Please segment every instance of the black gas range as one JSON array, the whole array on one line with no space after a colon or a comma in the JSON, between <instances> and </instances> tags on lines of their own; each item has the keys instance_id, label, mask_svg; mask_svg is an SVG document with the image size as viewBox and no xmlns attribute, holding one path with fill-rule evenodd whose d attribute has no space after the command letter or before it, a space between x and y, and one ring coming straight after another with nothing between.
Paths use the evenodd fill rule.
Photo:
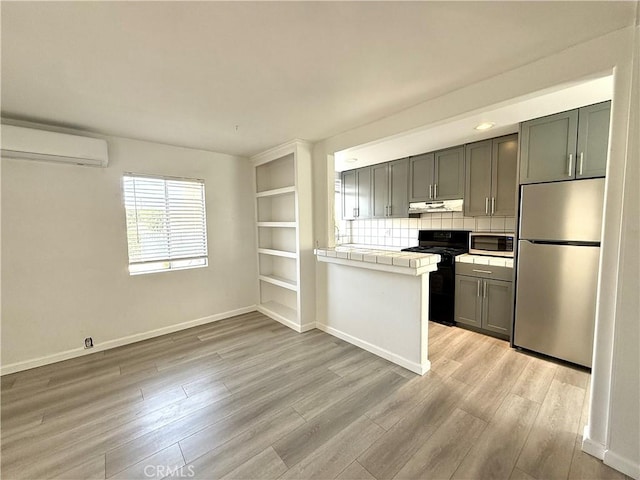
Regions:
<instances>
[{"instance_id":1,"label":"black gas range","mask_svg":"<svg viewBox=\"0 0 640 480\"><path fill-rule=\"evenodd\" d=\"M441 258L436 271L430 273L429 320L451 326L455 325L454 309L455 305L455 257L468 252L469 237L470 231L420 230L418 238L419 246L403 249L403 251L439 254Z\"/></svg>"},{"instance_id":2,"label":"black gas range","mask_svg":"<svg viewBox=\"0 0 640 480\"><path fill-rule=\"evenodd\" d=\"M435 247L422 247L418 246L404 249L402 251L422 253L427 253L438 254L442 257L440 263L444 263L449 264L455 263L455 257L468 252L468 249L457 248Z\"/></svg>"}]
</instances>

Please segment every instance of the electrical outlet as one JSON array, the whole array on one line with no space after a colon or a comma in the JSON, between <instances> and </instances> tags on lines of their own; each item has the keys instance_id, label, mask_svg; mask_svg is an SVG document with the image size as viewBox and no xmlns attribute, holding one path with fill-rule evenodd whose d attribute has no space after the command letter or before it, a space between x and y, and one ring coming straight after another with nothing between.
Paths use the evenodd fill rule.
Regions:
<instances>
[{"instance_id":1,"label":"electrical outlet","mask_svg":"<svg viewBox=\"0 0 640 480\"><path fill-rule=\"evenodd\" d=\"M86 337L84 341L84 349L93 348L93 341L92 337Z\"/></svg>"}]
</instances>

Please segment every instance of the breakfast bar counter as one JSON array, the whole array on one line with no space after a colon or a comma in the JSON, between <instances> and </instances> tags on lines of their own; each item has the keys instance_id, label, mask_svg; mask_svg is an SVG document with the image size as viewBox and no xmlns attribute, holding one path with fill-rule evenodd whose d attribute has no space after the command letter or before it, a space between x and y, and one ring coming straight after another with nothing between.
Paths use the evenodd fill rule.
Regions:
<instances>
[{"instance_id":1,"label":"breakfast bar counter","mask_svg":"<svg viewBox=\"0 0 640 480\"><path fill-rule=\"evenodd\" d=\"M384 358L420 375L429 371L428 347L429 273L436 270L440 255L390 251L368 248L336 247L332 248L319 248L315 250L317 261L326 264L327 308L325 319L317 319L315 327Z\"/></svg>"}]
</instances>

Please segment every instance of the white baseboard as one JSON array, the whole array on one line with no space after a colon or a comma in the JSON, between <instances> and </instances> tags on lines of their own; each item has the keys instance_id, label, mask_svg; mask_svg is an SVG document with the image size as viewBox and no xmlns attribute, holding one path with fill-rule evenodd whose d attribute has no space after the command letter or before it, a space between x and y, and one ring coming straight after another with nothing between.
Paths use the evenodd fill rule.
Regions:
<instances>
[{"instance_id":1,"label":"white baseboard","mask_svg":"<svg viewBox=\"0 0 640 480\"><path fill-rule=\"evenodd\" d=\"M637 459L635 461L617 454L610 450L605 450L603 462L612 468L636 480L640 480L640 464Z\"/></svg>"},{"instance_id":2,"label":"white baseboard","mask_svg":"<svg viewBox=\"0 0 640 480\"><path fill-rule=\"evenodd\" d=\"M313 323L305 324L300 327L299 332L302 333L312 330L316 328L316 324L314 321Z\"/></svg>"},{"instance_id":3,"label":"white baseboard","mask_svg":"<svg viewBox=\"0 0 640 480\"><path fill-rule=\"evenodd\" d=\"M382 348L376 346L368 342L341 331L327 325L316 322L315 327L334 336L392 362L420 375L424 375L431 367L429 360L423 365L416 363Z\"/></svg>"},{"instance_id":4,"label":"white baseboard","mask_svg":"<svg viewBox=\"0 0 640 480\"><path fill-rule=\"evenodd\" d=\"M605 451L606 449L604 445L589 438L588 431L588 425L584 427L583 434L582 446L581 447L584 452L588 454L601 460L603 460Z\"/></svg>"},{"instance_id":5,"label":"white baseboard","mask_svg":"<svg viewBox=\"0 0 640 480\"><path fill-rule=\"evenodd\" d=\"M300 326L296 323L291 321L267 308L263 308L261 305L257 305L256 308L257 311L299 333L301 333Z\"/></svg>"},{"instance_id":6,"label":"white baseboard","mask_svg":"<svg viewBox=\"0 0 640 480\"><path fill-rule=\"evenodd\" d=\"M273 319L299 333L303 333L310 330L316 328L315 322L300 325L296 323L289 320L283 316L267 308L262 307L261 305L257 305L255 309L259 312Z\"/></svg>"},{"instance_id":7,"label":"white baseboard","mask_svg":"<svg viewBox=\"0 0 640 480\"><path fill-rule=\"evenodd\" d=\"M586 426L583 434L582 451L603 461L603 463L620 472L636 480L640 480L640 463L629 459L607 449L606 446L598 442L591 440L588 436L588 426Z\"/></svg>"},{"instance_id":8,"label":"white baseboard","mask_svg":"<svg viewBox=\"0 0 640 480\"><path fill-rule=\"evenodd\" d=\"M90 349L79 348L69 350L46 356L6 365L0 366L0 375L4 375L21 371L61 361L110 349L178 331L213 322L254 311L256 311L256 305L249 306L196 319L176 324L150 331L136 334L100 343L96 343L94 347Z\"/></svg>"}]
</instances>

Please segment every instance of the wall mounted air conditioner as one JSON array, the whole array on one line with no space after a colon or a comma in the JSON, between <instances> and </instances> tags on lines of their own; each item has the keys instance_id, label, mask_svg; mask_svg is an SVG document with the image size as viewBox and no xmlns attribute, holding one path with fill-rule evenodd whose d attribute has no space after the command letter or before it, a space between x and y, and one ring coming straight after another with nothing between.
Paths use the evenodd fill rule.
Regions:
<instances>
[{"instance_id":1,"label":"wall mounted air conditioner","mask_svg":"<svg viewBox=\"0 0 640 480\"><path fill-rule=\"evenodd\" d=\"M1 136L0 141L2 158L38 160L89 166L106 167L108 163L107 141L93 138L7 125L1 125Z\"/></svg>"}]
</instances>

